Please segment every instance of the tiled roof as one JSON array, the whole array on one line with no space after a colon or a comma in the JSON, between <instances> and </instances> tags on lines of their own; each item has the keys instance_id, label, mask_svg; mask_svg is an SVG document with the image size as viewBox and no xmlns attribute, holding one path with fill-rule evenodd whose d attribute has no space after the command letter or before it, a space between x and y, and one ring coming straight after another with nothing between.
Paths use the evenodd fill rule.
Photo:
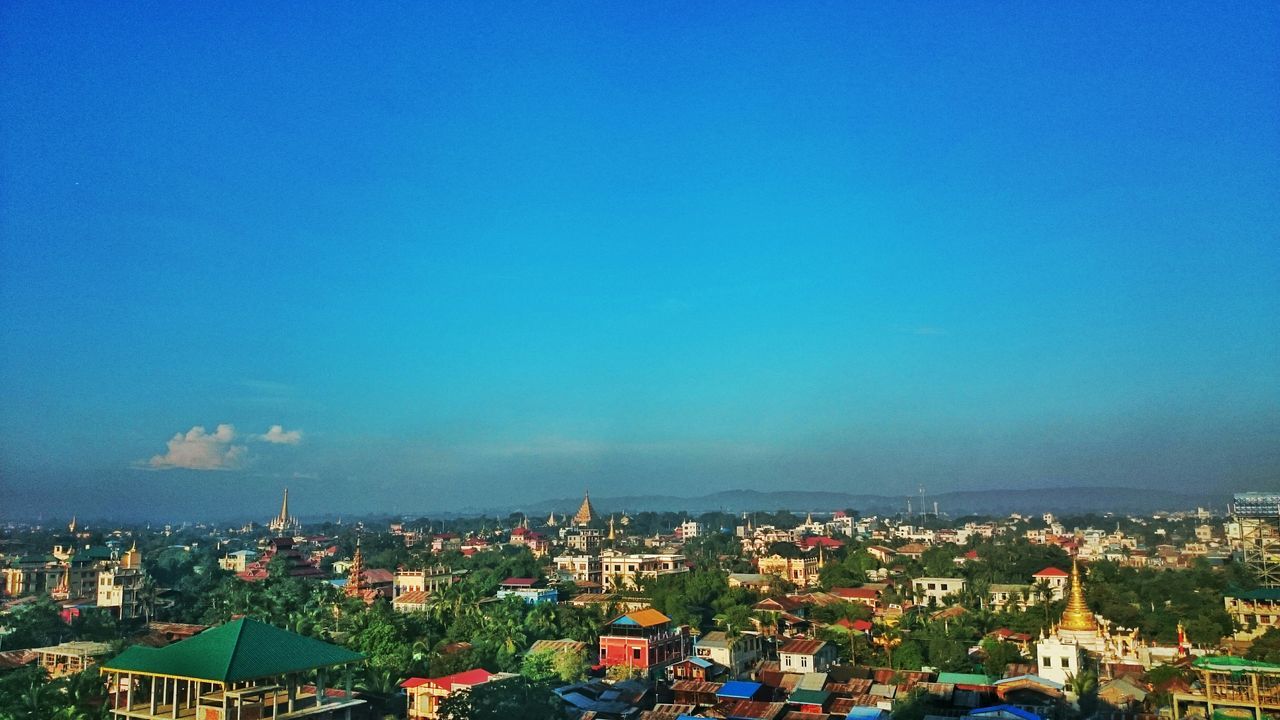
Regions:
<instances>
[{"instance_id":1,"label":"tiled roof","mask_svg":"<svg viewBox=\"0 0 1280 720\"><path fill-rule=\"evenodd\" d=\"M362 578L366 583L377 584L390 584L394 582L394 575L391 571L384 569L368 569L363 572Z\"/></svg>"},{"instance_id":2,"label":"tiled roof","mask_svg":"<svg viewBox=\"0 0 1280 720\"><path fill-rule=\"evenodd\" d=\"M1048 567L1034 574L1033 577L1069 577L1069 573L1055 567Z\"/></svg>"},{"instance_id":3,"label":"tiled roof","mask_svg":"<svg viewBox=\"0 0 1280 720\"><path fill-rule=\"evenodd\" d=\"M500 586L507 587L531 587L537 583L537 578L509 577L500 582Z\"/></svg>"},{"instance_id":4,"label":"tiled roof","mask_svg":"<svg viewBox=\"0 0 1280 720\"><path fill-rule=\"evenodd\" d=\"M493 673L481 668L469 670L437 678L411 678L401 683L401 686L407 689L424 685L430 685L447 691L451 691L456 688L463 688L483 684L493 677Z\"/></svg>"},{"instance_id":5,"label":"tiled roof","mask_svg":"<svg viewBox=\"0 0 1280 720\"><path fill-rule=\"evenodd\" d=\"M813 640L801 638L797 638L789 641L779 649L779 653L806 655L813 655L822 649L827 644L821 640Z\"/></svg>"},{"instance_id":6,"label":"tiled roof","mask_svg":"<svg viewBox=\"0 0 1280 720\"><path fill-rule=\"evenodd\" d=\"M393 603L406 605L425 604L430 595L429 592L421 590L406 591L394 599Z\"/></svg>"},{"instance_id":7,"label":"tiled roof","mask_svg":"<svg viewBox=\"0 0 1280 720\"><path fill-rule=\"evenodd\" d=\"M841 587L830 589L831 593L845 599L877 599L881 592L873 588L859 587L855 588Z\"/></svg>"}]
</instances>

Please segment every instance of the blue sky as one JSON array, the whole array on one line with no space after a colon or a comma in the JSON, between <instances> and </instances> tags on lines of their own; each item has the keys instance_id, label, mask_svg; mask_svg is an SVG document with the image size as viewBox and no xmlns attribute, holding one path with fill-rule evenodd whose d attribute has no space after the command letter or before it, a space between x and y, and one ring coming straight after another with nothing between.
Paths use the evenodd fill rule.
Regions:
<instances>
[{"instance_id":1,"label":"blue sky","mask_svg":"<svg viewBox=\"0 0 1280 720\"><path fill-rule=\"evenodd\" d=\"M1233 4L951 4L753 3L309 5L114 3L6 3L0 19L0 495L15 513L84 503L105 514L181 515L269 502L288 483L302 512L452 509L570 496L784 487L884 492L1066 483L1185 489L1280 488L1280 7L1264 2ZM143 512L122 486L151 497Z\"/></svg>"}]
</instances>

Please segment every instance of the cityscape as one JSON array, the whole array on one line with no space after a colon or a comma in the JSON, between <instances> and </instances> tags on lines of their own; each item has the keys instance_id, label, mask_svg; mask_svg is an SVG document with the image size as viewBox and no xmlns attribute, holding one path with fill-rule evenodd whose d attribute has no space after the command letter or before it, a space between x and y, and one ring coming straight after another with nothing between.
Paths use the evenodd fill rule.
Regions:
<instances>
[{"instance_id":1,"label":"cityscape","mask_svg":"<svg viewBox=\"0 0 1280 720\"><path fill-rule=\"evenodd\" d=\"M1225 509L1200 508L1149 514L951 516L917 495L912 511L864 516L856 508L734 513L628 512L585 494L578 505L540 515L305 522L295 515L285 488L277 511L241 525L100 526L71 517L64 526L10 522L0 549L5 628L0 633L0 682L36 712L131 718L401 717L660 718L970 717L984 719L1260 717L1280 710L1280 493L1237 493ZM66 700L35 697L60 683L68 684Z\"/></svg>"},{"instance_id":2,"label":"cityscape","mask_svg":"<svg viewBox=\"0 0 1280 720\"><path fill-rule=\"evenodd\" d=\"M505 3L22 2L0 3L0 720L1280 720L1280 3L777 2Z\"/></svg>"}]
</instances>

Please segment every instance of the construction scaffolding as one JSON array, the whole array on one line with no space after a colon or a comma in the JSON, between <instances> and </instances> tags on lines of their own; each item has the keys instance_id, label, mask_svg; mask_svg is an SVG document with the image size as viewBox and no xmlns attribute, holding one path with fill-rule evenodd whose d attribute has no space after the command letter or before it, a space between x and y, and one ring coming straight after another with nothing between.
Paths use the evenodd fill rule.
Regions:
<instances>
[{"instance_id":1,"label":"construction scaffolding","mask_svg":"<svg viewBox=\"0 0 1280 720\"><path fill-rule=\"evenodd\" d=\"M1262 586L1272 588L1280 587L1280 494L1251 492L1235 494L1232 511L1244 564L1255 574Z\"/></svg>"}]
</instances>

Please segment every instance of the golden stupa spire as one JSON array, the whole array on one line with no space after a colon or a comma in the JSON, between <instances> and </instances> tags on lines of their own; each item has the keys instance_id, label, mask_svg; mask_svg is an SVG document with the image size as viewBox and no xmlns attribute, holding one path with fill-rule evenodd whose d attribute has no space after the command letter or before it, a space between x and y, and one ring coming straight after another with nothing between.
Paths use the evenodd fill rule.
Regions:
<instances>
[{"instance_id":1,"label":"golden stupa spire","mask_svg":"<svg viewBox=\"0 0 1280 720\"><path fill-rule=\"evenodd\" d=\"M1063 613L1060 627L1064 630L1073 631L1096 631L1098 627L1096 619L1088 607L1085 599L1082 581L1077 560L1073 557L1070 593L1067 606Z\"/></svg>"},{"instance_id":2,"label":"golden stupa spire","mask_svg":"<svg viewBox=\"0 0 1280 720\"><path fill-rule=\"evenodd\" d=\"M608 540L612 542L616 539L615 531L614 516L611 515L609 522L609 531Z\"/></svg>"},{"instance_id":3,"label":"golden stupa spire","mask_svg":"<svg viewBox=\"0 0 1280 720\"><path fill-rule=\"evenodd\" d=\"M590 501L588 492L584 494L584 499L577 513L574 517L574 524L581 526L587 526L595 519L595 510Z\"/></svg>"}]
</instances>

